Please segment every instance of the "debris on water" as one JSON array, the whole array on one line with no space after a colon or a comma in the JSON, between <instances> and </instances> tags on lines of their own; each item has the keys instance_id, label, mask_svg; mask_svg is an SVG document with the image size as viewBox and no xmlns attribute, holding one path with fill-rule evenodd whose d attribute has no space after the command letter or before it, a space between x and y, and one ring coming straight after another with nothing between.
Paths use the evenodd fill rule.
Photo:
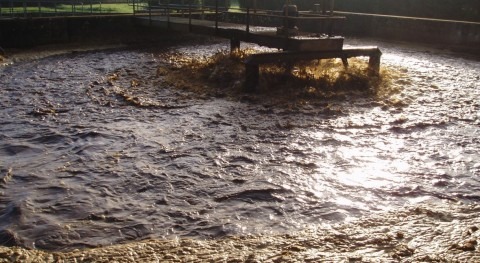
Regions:
<instances>
[{"instance_id":1,"label":"debris on water","mask_svg":"<svg viewBox=\"0 0 480 263\"><path fill-rule=\"evenodd\" d=\"M9 169L1 169L0 172L2 173L1 177L2 176L0 183L1 184L0 187L1 187L6 184L10 181L13 175L13 171L11 167L7 168Z\"/></svg>"},{"instance_id":2,"label":"debris on water","mask_svg":"<svg viewBox=\"0 0 480 263\"><path fill-rule=\"evenodd\" d=\"M309 62L300 62L293 64L269 64L261 67L260 82L256 96L272 103L295 104L313 103L327 99L343 99L347 96L372 96L388 102L392 95L400 92L399 87L393 88L391 82L401 77L397 71L386 68L382 69L380 76L372 76L365 68L366 61L360 59L352 58L349 68L345 69L341 61L333 59L323 60L313 60ZM162 76L168 85L199 93L218 94L219 92L232 98L241 97L244 90L245 68L243 60L251 54L258 52L254 49L245 49L231 53L225 50L220 51L211 56L194 57L176 52L163 54L165 60L169 61L169 67L161 66L157 67L157 76ZM190 75L188 83L182 81L184 75Z\"/></svg>"},{"instance_id":3,"label":"debris on water","mask_svg":"<svg viewBox=\"0 0 480 263\"><path fill-rule=\"evenodd\" d=\"M425 262L448 262L455 261L466 262L480 258L480 253L476 249L478 245L478 236L464 239L458 228L459 221L443 222L423 214L417 214L417 210L425 210L421 209L404 209L371 216L348 223L312 227L303 231L286 234L270 234L231 236L216 239L198 240L184 238L169 240L160 239L139 241L84 250L75 250L67 252L47 252L40 250L32 250L15 247L0 247L0 257L13 262L21 262L33 260L37 262L66 261L125 262L148 261L185 261L194 262L217 261L242 262L249 261L270 262L339 261L348 260L357 262L388 261ZM444 206L430 206L429 209L440 210L449 209L452 214L462 218L462 225L469 223L477 224L480 222L476 214L479 208L465 205L451 204ZM14 238L12 233L0 233L0 238ZM89 216L89 220L105 220L104 216ZM393 238L394 232L404 233L401 239ZM439 231L439 227L447 231Z\"/></svg>"}]
</instances>

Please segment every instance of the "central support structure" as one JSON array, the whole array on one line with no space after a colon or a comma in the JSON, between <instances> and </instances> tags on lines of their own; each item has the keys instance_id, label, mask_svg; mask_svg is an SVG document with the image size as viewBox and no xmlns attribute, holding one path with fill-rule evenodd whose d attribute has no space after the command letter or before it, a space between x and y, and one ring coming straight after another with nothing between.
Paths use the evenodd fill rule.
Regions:
<instances>
[{"instance_id":1,"label":"central support structure","mask_svg":"<svg viewBox=\"0 0 480 263\"><path fill-rule=\"evenodd\" d=\"M381 52L377 47L371 48L366 47L348 48L343 47L344 38L340 36L335 36L337 25L341 25L346 18L342 16L336 16L333 12L333 0L316 0L323 2L314 6L315 10L306 12L298 11L296 5L291 5L289 0L285 0L282 11L268 10L258 10L254 3L254 13L250 12L251 1L247 1L247 8L238 8L237 12L229 12L230 8L219 6L219 0L215 0L215 6L205 6L202 0L200 5L193 5L191 0L188 5L182 4L171 4L166 0L168 4L152 5L150 1L144 16L138 15L142 12L136 12L138 21L149 26L165 28L171 30L215 36L230 39L230 46L232 51L240 48L241 41L258 44L259 45L282 50L281 52L256 54L252 55L245 60L246 72L245 86L247 91L255 91L258 85L260 72L260 65L270 63L281 63L286 62L291 63L296 61L321 59L340 58L346 68L348 65L348 57L369 56L369 68L373 74L379 74ZM233 21L243 21L243 23L232 23L225 17L233 16ZM184 17L187 12L189 17ZM298 28L302 28L305 32Z\"/></svg>"},{"instance_id":2,"label":"central support structure","mask_svg":"<svg viewBox=\"0 0 480 263\"><path fill-rule=\"evenodd\" d=\"M247 92L255 92L259 81L259 67L261 64L276 63L307 60L322 59L341 58L346 68L348 65L348 58L354 57L367 56L369 57L369 62L368 66L372 73L378 75L380 68L380 60L382 53L377 47L365 47L361 48L353 48L331 51L289 51L269 53L263 53L251 55L244 61L246 69L246 74L245 87Z\"/></svg>"},{"instance_id":3,"label":"central support structure","mask_svg":"<svg viewBox=\"0 0 480 263\"><path fill-rule=\"evenodd\" d=\"M336 37L332 35L331 27L336 20L333 19L333 12L334 0L321 0L322 4L322 15L313 18L316 19L330 19L330 29L328 35L312 34L303 33L297 29L297 22L308 17L301 17L296 5L291 5L289 0L285 0L282 12L284 22L282 27L277 28L277 36L281 36L281 38L276 38L270 35L262 40L262 35L256 34L255 39L257 44L263 44L267 46L280 48L285 51L279 52L255 54L250 56L244 61L246 74L245 87L247 92L252 92L256 90L259 81L260 69L260 64L292 62L306 60L340 58L344 66L348 68L348 58L352 57L369 56L369 62L368 66L372 74L378 75L380 70L380 60L382 53L377 47L343 48L344 37ZM239 49L240 41L231 39L231 45L232 49ZM314 13L320 13L320 5L316 3ZM327 10L327 4L330 10L329 16L326 16Z\"/></svg>"}]
</instances>

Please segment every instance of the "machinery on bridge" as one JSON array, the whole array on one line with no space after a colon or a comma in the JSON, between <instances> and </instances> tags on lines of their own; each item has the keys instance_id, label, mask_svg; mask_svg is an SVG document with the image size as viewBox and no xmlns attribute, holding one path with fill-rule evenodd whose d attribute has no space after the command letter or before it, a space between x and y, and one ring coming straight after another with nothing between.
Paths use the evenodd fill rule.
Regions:
<instances>
[{"instance_id":1,"label":"machinery on bridge","mask_svg":"<svg viewBox=\"0 0 480 263\"><path fill-rule=\"evenodd\" d=\"M143 12L136 13L140 21L150 26L162 27L167 29L222 37L230 40L232 50L239 49L241 41L248 42L281 50L277 52L261 54L253 54L245 60L246 70L246 91L255 91L259 77L259 65L266 63L334 58L341 58L344 66L348 67L348 58L359 56L368 56L371 72L375 74L379 73L381 52L377 47L343 48L344 37L338 35L345 17L335 15L333 11L334 0L317 0L311 11L301 11L289 0L285 0L282 7L278 10L258 9L259 0L245 0L237 6L231 6L231 0L159 0L155 6L149 3Z\"/></svg>"}]
</instances>

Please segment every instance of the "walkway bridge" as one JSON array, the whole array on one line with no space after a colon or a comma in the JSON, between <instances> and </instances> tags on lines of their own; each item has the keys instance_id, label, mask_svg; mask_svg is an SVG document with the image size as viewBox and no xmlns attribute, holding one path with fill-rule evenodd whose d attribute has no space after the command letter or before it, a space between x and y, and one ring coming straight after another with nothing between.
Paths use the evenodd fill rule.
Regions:
<instances>
[{"instance_id":1,"label":"walkway bridge","mask_svg":"<svg viewBox=\"0 0 480 263\"><path fill-rule=\"evenodd\" d=\"M172 3L168 0L154 2L150 1L144 4L134 5L134 11L137 21L143 25L178 31L215 36L230 39L231 50L239 49L242 41L282 50L278 52L256 54L252 55L245 60L246 70L246 91L253 91L257 87L259 76L259 65L269 63L294 62L292 61L337 58L341 58L344 66L348 67L348 58L352 57L369 56L369 67L373 73L379 74L381 51L376 47L367 47L347 48L343 46L344 38L338 35L345 17L334 15L333 8L328 10L326 4L316 4L313 11L298 12L296 6L286 4L278 10L264 10L256 8L256 0L253 0L253 6L244 8L232 7L229 0L214 0L214 6L193 3L193 0L183 0ZM321 0L320 2L330 2L330 8L334 0Z\"/></svg>"}]
</instances>

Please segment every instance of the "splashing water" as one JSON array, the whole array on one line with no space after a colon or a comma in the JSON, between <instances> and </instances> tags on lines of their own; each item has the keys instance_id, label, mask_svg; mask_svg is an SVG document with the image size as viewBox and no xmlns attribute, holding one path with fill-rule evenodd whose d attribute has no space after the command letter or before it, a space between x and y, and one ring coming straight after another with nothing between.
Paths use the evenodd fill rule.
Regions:
<instances>
[{"instance_id":1,"label":"splashing water","mask_svg":"<svg viewBox=\"0 0 480 263\"><path fill-rule=\"evenodd\" d=\"M66 54L10 65L0 69L0 111L2 116L0 130L0 188L0 238L4 244L49 250L63 250L113 244L149 238L172 238L176 237L215 238L248 234L286 233L295 230L344 224L363 218L367 229L369 220L390 213L403 216L405 222L385 222L385 227L411 224L408 231L425 231L413 218L417 213L452 223L448 227L466 230L479 223L464 206L478 205L480 184L478 148L479 116L478 62L453 55L382 43L383 66L390 74L389 84L380 93L344 92L342 96L316 97L314 101L303 98L304 103L287 103L275 101L268 94L231 96L225 90L237 88L234 84L208 92L207 82L199 82L166 59L174 52L210 56L228 43L174 46L167 50L117 50ZM411 238L412 245L418 249L429 240ZM456 247L468 252L472 243L459 243ZM448 212L437 214L437 205ZM310 87L297 87L307 94ZM442 205L453 206L450 213ZM172 72L182 72L172 79ZM448 247L447 239L440 247ZM426 207L416 211L416 206Z\"/></svg>"}]
</instances>

